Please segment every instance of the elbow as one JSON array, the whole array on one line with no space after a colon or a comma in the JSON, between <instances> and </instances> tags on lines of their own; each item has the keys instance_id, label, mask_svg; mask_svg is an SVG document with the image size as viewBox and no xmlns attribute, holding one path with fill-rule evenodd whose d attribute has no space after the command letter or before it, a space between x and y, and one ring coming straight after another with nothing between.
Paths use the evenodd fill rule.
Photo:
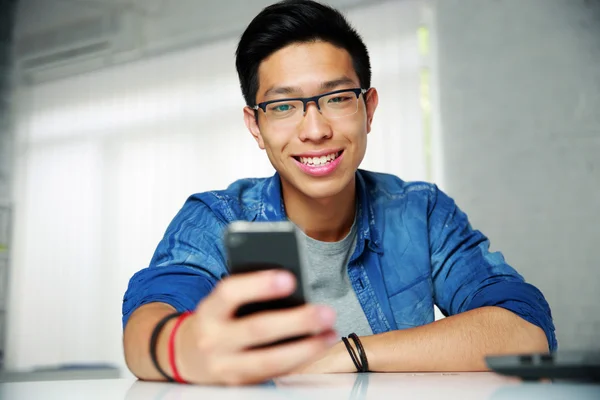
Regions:
<instances>
[{"instance_id":1,"label":"elbow","mask_svg":"<svg viewBox=\"0 0 600 400\"><path fill-rule=\"evenodd\" d=\"M526 320L515 314L512 315L515 317L515 328L517 328L514 332L516 341L515 345L520 353L546 353L550 351L550 347L549 340L544 329L533 323Z\"/></svg>"},{"instance_id":2,"label":"elbow","mask_svg":"<svg viewBox=\"0 0 600 400\"><path fill-rule=\"evenodd\" d=\"M494 308L499 318L501 316L505 329L504 334L506 338L504 352L513 354L522 353L548 353L551 349L550 341L551 337L548 336L546 331L535 323L527 320L515 312L500 308Z\"/></svg>"},{"instance_id":3,"label":"elbow","mask_svg":"<svg viewBox=\"0 0 600 400\"><path fill-rule=\"evenodd\" d=\"M528 339L525 341L530 352L537 353L547 353L550 349L547 337L544 331L539 327L535 325L525 321L525 323L529 325L527 331L527 332L524 336Z\"/></svg>"}]
</instances>

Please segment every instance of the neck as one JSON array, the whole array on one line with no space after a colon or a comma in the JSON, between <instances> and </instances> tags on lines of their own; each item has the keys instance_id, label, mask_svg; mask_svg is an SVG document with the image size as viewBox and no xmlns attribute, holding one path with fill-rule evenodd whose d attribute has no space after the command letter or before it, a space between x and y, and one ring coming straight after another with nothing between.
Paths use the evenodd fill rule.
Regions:
<instances>
[{"instance_id":1,"label":"neck","mask_svg":"<svg viewBox=\"0 0 600 400\"><path fill-rule=\"evenodd\" d=\"M308 236L316 240L328 242L333 242L341 240L348 234L354 221L356 204L356 181L354 178L341 192L332 197L319 199L309 198L289 185L282 182L282 191L287 217L300 228Z\"/></svg>"}]
</instances>

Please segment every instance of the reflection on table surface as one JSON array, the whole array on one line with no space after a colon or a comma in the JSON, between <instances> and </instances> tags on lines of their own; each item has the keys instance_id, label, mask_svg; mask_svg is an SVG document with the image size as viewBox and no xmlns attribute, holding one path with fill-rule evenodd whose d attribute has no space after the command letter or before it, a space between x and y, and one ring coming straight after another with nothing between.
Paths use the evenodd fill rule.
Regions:
<instances>
[{"instance_id":1,"label":"reflection on table surface","mask_svg":"<svg viewBox=\"0 0 600 400\"><path fill-rule=\"evenodd\" d=\"M0 384L0 399L20 400L25 399L123 399L127 400L174 399L181 400L207 398L232 399L308 399L312 400L327 399L375 399L400 396L404 399L490 399L494 400L507 399L600 399L600 385L577 383L525 383L491 373L433 373L415 374L411 373L397 374L365 374L298 375L279 378L261 385L228 388L222 387L183 385L140 381L128 379L78 381L33 382L7 383Z\"/></svg>"}]
</instances>

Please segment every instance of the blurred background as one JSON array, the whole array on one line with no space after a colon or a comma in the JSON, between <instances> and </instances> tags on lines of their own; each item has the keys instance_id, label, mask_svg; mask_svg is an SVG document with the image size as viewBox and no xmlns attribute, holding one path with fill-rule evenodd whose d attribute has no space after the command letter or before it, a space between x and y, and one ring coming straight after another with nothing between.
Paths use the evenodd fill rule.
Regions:
<instances>
[{"instance_id":1,"label":"blurred background","mask_svg":"<svg viewBox=\"0 0 600 400\"><path fill-rule=\"evenodd\" d=\"M238 178L272 175L274 171L245 128L242 118L243 102L234 65L234 52L239 36L254 16L272 0L0 0L0 366L9 371L112 366L122 375L128 374L122 354L121 300L131 274L146 267L169 222L191 193L224 188ZM474 227L481 230L529 282L539 287L551 304L561 349L599 348L600 330L600 262L597 257L600 240L600 1L592 0L328 0L345 13L364 38L372 58L373 84L380 92L380 101L362 168L395 174L406 180L424 180L437 183L467 212Z\"/></svg>"}]
</instances>

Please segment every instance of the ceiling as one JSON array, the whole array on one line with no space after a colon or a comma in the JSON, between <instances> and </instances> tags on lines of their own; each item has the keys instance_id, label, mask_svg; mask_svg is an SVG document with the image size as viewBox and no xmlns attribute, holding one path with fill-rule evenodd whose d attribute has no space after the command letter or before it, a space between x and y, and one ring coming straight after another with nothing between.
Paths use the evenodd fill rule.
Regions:
<instances>
[{"instance_id":1,"label":"ceiling","mask_svg":"<svg viewBox=\"0 0 600 400\"><path fill-rule=\"evenodd\" d=\"M15 57L19 82L34 82L45 81L158 54L175 49L239 35L255 15L264 7L275 2L266 0L20 0L17 11L15 29ZM326 0L327 3L342 10L378 2L383 0Z\"/></svg>"}]
</instances>

